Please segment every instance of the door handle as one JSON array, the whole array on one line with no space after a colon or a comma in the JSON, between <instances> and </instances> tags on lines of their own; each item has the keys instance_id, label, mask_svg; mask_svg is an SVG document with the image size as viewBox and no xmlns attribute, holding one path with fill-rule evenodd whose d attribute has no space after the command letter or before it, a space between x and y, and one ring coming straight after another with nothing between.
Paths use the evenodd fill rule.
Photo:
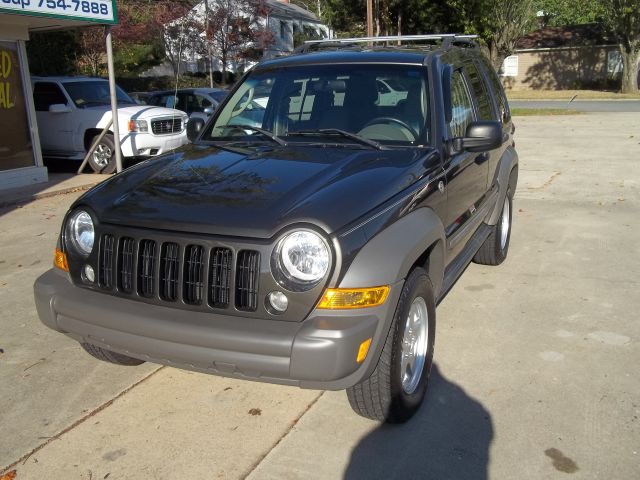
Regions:
<instances>
[{"instance_id":1,"label":"door handle","mask_svg":"<svg viewBox=\"0 0 640 480\"><path fill-rule=\"evenodd\" d=\"M490 156L488 152L483 152L475 157L474 161L477 165L481 165L486 162L489 158Z\"/></svg>"}]
</instances>

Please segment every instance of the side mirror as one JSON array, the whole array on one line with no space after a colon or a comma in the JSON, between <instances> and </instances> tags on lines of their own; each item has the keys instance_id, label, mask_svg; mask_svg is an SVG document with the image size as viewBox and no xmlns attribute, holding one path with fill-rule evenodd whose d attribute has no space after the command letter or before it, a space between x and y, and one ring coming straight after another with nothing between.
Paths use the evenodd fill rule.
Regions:
<instances>
[{"instance_id":1,"label":"side mirror","mask_svg":"<svg viewBox=\"0 0 640 480\"><path fill-rule=\"evenodd\" d=\"M206 107L203 112L208 116L212 115L214 112L214 108L212 107Z\"/></svg>"},{"instance_id":2,"label":"side mirror","mask_svg":"<svg viewBox=\"0 0 640 480\"><path fill-rule=\"evenodd\" d=\"M53 104L49 106L49 110L47 110L51 113L70 113L72 109L68 106L64 104Z\"/></svg>"},{"instance_id":3,"label":"side mirror","mask_svg":"<svg viewBox=\"0 0 640 480\"><path fill-rule=\"evenodd\" d=\"M205 123L201 118L190 118L187 124L187 136L190 142L195 141L198 137Z\"/></svg>"},{"instance_id":4,"label":"side mirror","mask_svg":"<svg viewBox=\"0 0 640 480\"><path fill-rule=\"evenodd\" d=\"M501 147L503 138L502 123L495 121L478 121L470 123L466 130L465 137L453 138L451 146L452 153L458 153L463 151L476 152L483 152Z\"/></svg>"}]
</instances>

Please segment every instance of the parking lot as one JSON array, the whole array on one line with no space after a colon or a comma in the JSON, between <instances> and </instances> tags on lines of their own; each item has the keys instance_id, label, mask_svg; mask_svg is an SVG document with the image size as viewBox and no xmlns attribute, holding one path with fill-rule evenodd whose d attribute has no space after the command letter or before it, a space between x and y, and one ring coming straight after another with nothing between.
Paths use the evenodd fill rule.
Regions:
<instances>
[{"instance_id":1,"label":"parking lot","mask_svg":"<svg viewBox=\"0 0 640 480\"><path fill-rule=\"evenodd\" d=\"M16 469L16 479L121 479L234 478L279 479L340 478L501 479L582 478L633 479L640 473L640 336L638 280L640 276L640 119L636 113L601 113L570 116L516 118L516 141L520 159L520 178L514 206L514 227L508 260L500 267L471 265L438 309L435 362L428 399L416 417L404 426L383 426L352 414L344 392L323 392L225 379L148 364L131 368L106 365L87 355L77 343L44 327L37 318L32 297L33 280L51 266L54 244L63 214L80 191L0 209L0 393L0 473Z\"/></svg>"}]
</instances>

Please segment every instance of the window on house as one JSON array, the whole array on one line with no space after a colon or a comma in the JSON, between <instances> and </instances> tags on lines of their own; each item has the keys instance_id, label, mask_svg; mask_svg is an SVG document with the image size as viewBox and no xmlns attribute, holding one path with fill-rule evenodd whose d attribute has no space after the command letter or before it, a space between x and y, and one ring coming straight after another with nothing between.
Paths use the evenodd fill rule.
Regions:
<instances>
[{"instance_id":1,"label":"window on house","mask_svg":"<svg viewBox=\"0 0 640 480\"><path fill-rule=\"evenodd\" d=\"M282 39L286 39L287 37L287 33L288 29L287 22L283 21L280 21L280 36Z\"/></svg>"}]
</instances>

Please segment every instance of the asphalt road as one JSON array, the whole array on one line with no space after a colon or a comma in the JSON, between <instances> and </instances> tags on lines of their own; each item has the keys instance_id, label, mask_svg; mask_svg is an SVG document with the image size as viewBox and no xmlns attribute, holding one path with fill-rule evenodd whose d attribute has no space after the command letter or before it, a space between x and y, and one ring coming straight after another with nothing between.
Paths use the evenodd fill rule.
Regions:
<instances>
[{"instance_id":1,"label":"asphalt road","mask_svg":"<svg viewBox=\"0 0 640 480\"><path fill-rule=\"evenodd\" d=\"M640 100L616 100L612 101L604 100L575 100L572 102L556 100L545 100L541 101L531 100L515 100L508 102L512 108L552 109L566 109L566 108L583 112L596 112L600 113L609 112L640 112Z\"/></svg>"},{"instance_id":2,"label":"asphalt road","mask_svg":"<svg viewBox=\"0 0 640 480\"><path fill-rule=\"evenodd\" d=\"M633 479L640 469L640 385L637 371L640 360L639 236L640 174L632 163L640 157L640 116L632 113L517 118L516 139L521 159L520 176L514 204L514 227L508 259L499 267L471 265L439 307L434 370L426 403L411 422L403 426L384 426L353 415L343 392L321 392L221 378L147 364L131 368L109 365L90 358L75 342L42 326L36 317L31 290L34 279L51 265L54 243L64 211L80 193L67 194L0 211L0 477L7 466L17 470L16 480L79 479L338 479L563 479Z\"/></svg>"}]
</instances>

